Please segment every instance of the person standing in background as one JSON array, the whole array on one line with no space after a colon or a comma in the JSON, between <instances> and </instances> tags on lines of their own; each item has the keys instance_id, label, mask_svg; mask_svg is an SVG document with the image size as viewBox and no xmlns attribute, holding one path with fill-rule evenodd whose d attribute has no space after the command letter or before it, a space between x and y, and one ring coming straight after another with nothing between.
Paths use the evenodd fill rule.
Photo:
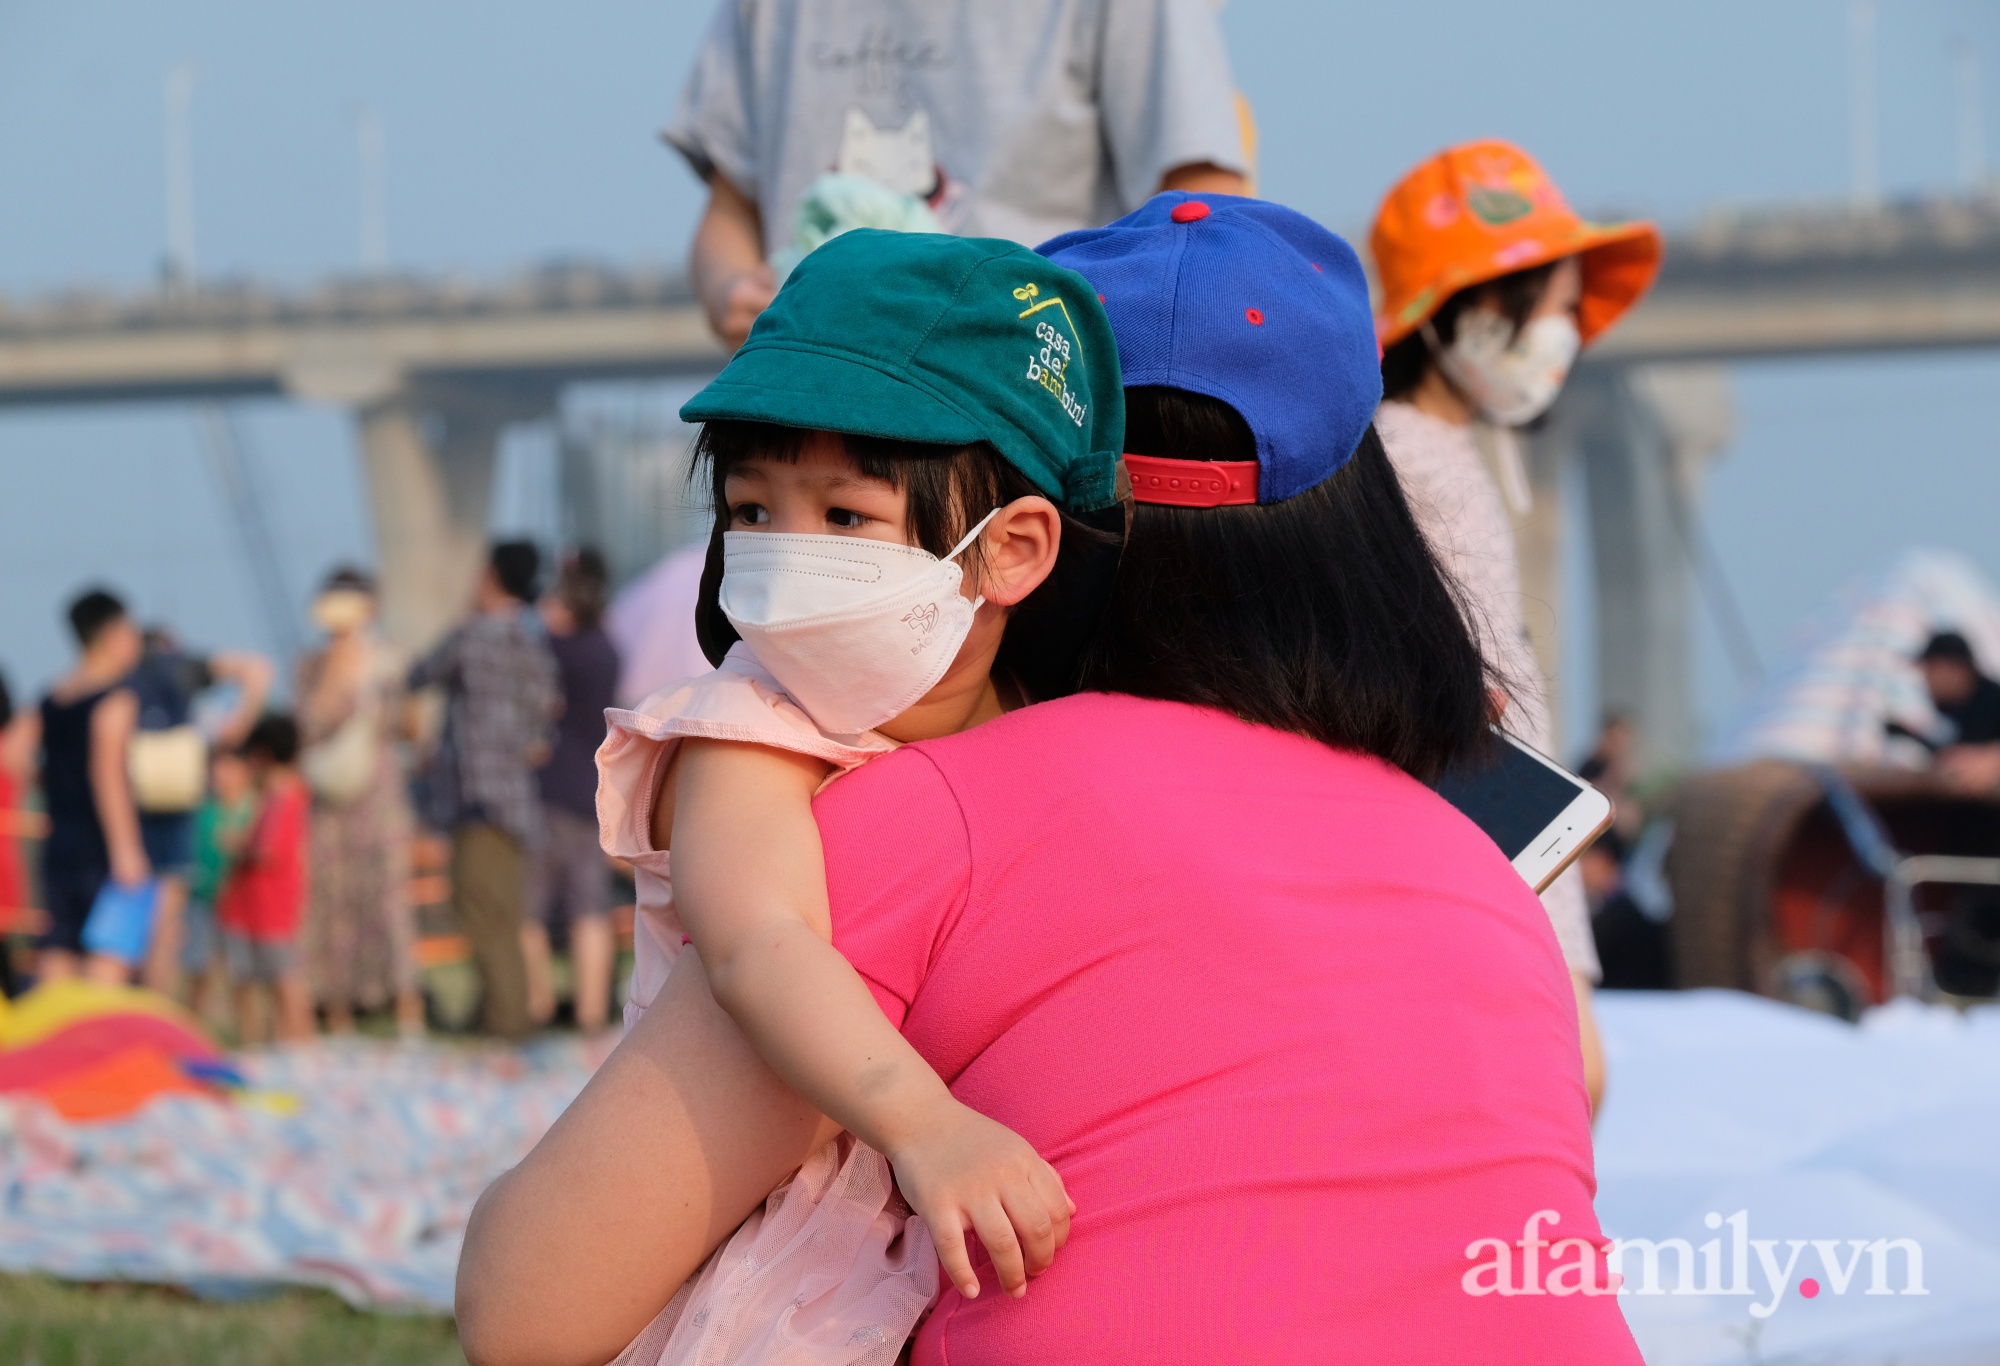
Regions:
<instances>
[{"instance_id":1,"label":"person standing in background","mask_svg":"<svg viewBox=\"0 0 2000 1366\"><path fill-rule=\"evenodd\" d=\"M256 814L240 844L219 897L217 915L236 998L239 1042L248 1047L269 1037L279 1042L299 1042L313 1037L312 1000L298 961L296 940L307 896L309 795L295 765L299 750L297 726L289 717L273 715L258 721L241 747L256 790ZM270 1029L264 1027L266 992L270 997Z\"/></svg>"},{"instance_id":2,"label":"person standing in background","mask_svg":"<svg viewBox=\"0 0 2000 1366\"><path fill-rule=\"evenodd\" d=\"M1937 770L1954 786L1965 792L1986 793L2000 786L2000 684L1981 671L1968 639L1958 631L1947 630L1934 633L1914 661L1923 677L1926 691L1938 715L1952 725L1949 743L1939 746L1923 740L1934 749Z\"/></svg>"},{"instance_id":3,"label":"person standing in background","mask_svg":"<svg viewBox=\"0 0 2000 1366\"><path fill-rule=\"evenodd\" d=\"M559 920L566 930L574 981L574 1009L577 1027L587 1033L601 1032L608 1023L614 961L609 871L600 845L596 808L596 751L606 735L605 710L613 705L620 671L620 656L602 625L609 595L609 575L602 553L587 546L566 557L553 591L543 598L540 611L558 671L562 710L550 759L538 772L542 827L532 860L528 913L523 932L531 1019L545 1026L557 1008L552 984L550 928Z\"/></svg>"},{"instance_id":4,"label":"person standing in background","mask_svg":"<svg viewBox=\"0 0 2000 1366\"><path fill-rule=\"evenodd\" d=\"M1620 844L1628 846L1637 840L1646 823L1647 811L1634 788L1640 776L1636 771L1639 749L1639 736L1633 719L1620 712L1611 712L1604 717L1595 744L1576 769L1578 775L1601 791L1612 801L1615 815L1615 828Z\"/></svg>"},{"instance_id":5,"label":"person standing in background","mask_svg":"<svg viewBox=\"0 0 2000 1366\"><path fill-rule=\"evenodd\" d=\"M486 1031L504 1039L521 1039L532 1031L521 937L527 852L538 838L540 803L532 772L550 755L551 723L559 705L554 657L527 628L525 606L534 600L540 557L532 542L516 541L494 545L477 586L471 615L409 672L409 688L441 687L446 696L445 725L427 774L425 818L452 840L451 874L456 915L472 945L483 983L482 1021Z\"/></svg>"},{"instance_id":6,"label":"person standing in background","mask_svg":"<svg viewBox=\"0 0 2000 1366\"><path fill-rule=\"evenodd\" d=\"M59 980L77 976L84 966L83 926L107 877L128 888L140 888L152 877L127 772L128 747L138 717L138 699L124 684L143 654L143 638L120 600L103 589L90 589L71 602L67 617L80 650L75 664L27 718L16 742L21 751L34 753L50 829L42 851L42 892L49 924L37 939L36 979ZM116 960L91 960L92 978L115 983L125 980L126 966Z\"/></svg>"},{"instance_id":7,"label":"person standing in background","mask_svg":"<svg viewBox=\"0 0 2000 1366\"><path fill-rule=\"evenodd\" d=\"M14 916L28 907L28 893L19 851L22 821L21 794L32 759L21 741L27 729L18 723L4 675L0 675L0 928L13 924ZM10 966L0 960L0 986L5 986Z\"/></svg>"},{"instance_id":8,"label":"person standing in background","mask_svg":"<svg viewBox=\"0 0 2000 1366\"><path fill-rule=\"evenodd\" d=\"M1581 347L1597 337L1644 293L1658 272L1662 240L1652 224L1595 225L1578 218L1537 163L1518 148L1495 139L1452 148L1420 164L1388 193L1373 225L1371 245L1383 295L1377 322L1385 399L1376 415L1377 428L1422 529L1465 594L1484 649L1513 696L1501 725L1545 754L1554 752L1546 685L1531 652L1523 618L1519 567L1509 511L1525 514L1531 494L1512 429L1538 419L1553 404ZM1571 869L1543 896L1575 984L1592 1108L1603 1096L1604 1066L1590 999L1599 970L1581 878ZM1475 439L1475 420L1492 434L1498 480Z\"/></svg>"},{"instance_id":9,"label":"person standing in background","mask_svg":"<svg viewBox=\"0 0 2000 1366\"><path fill-rule=\"evenodd\" d=\"M217 1023L227 1017L221 1001L227 979L217 914L220 897L258 806L251 769L238 750L219 747L210 754L207 792L194 817L193 856L181 959L182 970L191 983L187 993L193 1010L204 1019Z\"/></svg>"},{"instance_id":10,"label":"person standing in background","mask_svg":"<svg viewBox=\"0 0 2000 1366\"><path fill-rule=\"evenodd\" d=\"M707 543L698 539L672 551L619 591L606 610L604 626L622 661L616 697L617 705L632 706L677 680L701 675L713 668L701 650L694 619L695 605L707 558Z\"/></svg>"},{"instance_id":11,"label":"person standing in background","mask_svg":"<svg viewBox=\"0 0 2000 1366\"><path fill-rule=\"evenodd\" d=\"M394 1004L399 1032L408 1037L423 1032L424 1012L414 958L414 925L408 895L413 825L403 770L393 743L404 700L404 659L372 630L378 603L373 579L358 569L343 566L328 576L312 606L313 621L326 635L325 645L301 658L294 690L303 742L301 770L313 800L311 894L301 940L306 978L332 1034L352 1033L356 1013Z\"/></svg>"},{"instance_id":12,"label":"person standing in background","mask_svg":"<svg viewBox=\"0 0 2000 1366\"><path fill-rule=\"evenodd\" d=\"M691 278L713 329L727 345L739 345L778 287L769 258L794 242L794 216L816 180L830 172L859 178L921 203L942 231L1035 244L1062 232L1107 223L1163 189L1248 194L1252 137L1211 0L1022 0L1002 6L970 0L916 4L901 0L721 0L665 138L708 186L710 197L691 250Z\"/></svg>"},{"instance_id":13,"label":"person standing in background","mask_svg":"<svg viewBox=\"0 0 2000 1366\"><path fill-rule=\"evenodd\" d=\"M144 655L126 683L139 702L131 765L142 840L159 887L152 930L142 971L144 984L161 994L177 995L185 934L184 916L194 859L194 819L206 782L209 744L228 749L239 745L262 711L275 672L269 660L249 652L219 652L205 657L183 651L170 630L157 626L144 633ZM205 735L194 723L195 698L218 684L234 684L237 696L229 714L212 735Z\"/></svg>"}]
</instances>

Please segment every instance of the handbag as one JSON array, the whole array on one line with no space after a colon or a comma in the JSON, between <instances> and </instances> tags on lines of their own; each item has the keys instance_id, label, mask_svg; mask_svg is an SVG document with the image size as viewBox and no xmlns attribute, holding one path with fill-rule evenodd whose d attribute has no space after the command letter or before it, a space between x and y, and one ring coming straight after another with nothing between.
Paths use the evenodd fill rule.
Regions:
<instances>
[{"instance_id":1,"label":"handbag","mask_svg":"<svg viewBox=\"0 0 2000 1366\"><path fill-rule=\"evenodd\" d=\"M206 788L207 742L198 728L190 723L164 729L134 732L129 742L127 767L134 801L140 812L151 814L177 814L191 812L199 805Z\"/></svg>"},{"instance_id":2,"label":"handbag","mask_svg":"<svg viewBox=\"0 0 2000 1366\"><path fill-rule=\"evenodd\" d=\"M116 959L135 966L145 959L150 942L159 889L158 880L150 879L134 887L127 887L108 877L99 889L86 918L82 933L83 946L88 952Z\"/></svg>"},{"instance_id":3,"label":"handbag","mask_svg":"<svg viewBox=\"0 0 2000 1366\"><path fill-rule=\"evenodd\" d=\"M380 757L380 695L376 686L364 686L350 715L327 736L305 749L300 758L301 772L311 792L321 800L335 806L350 803L366 793L374 781Z\"/></svg>"}]
</instances>

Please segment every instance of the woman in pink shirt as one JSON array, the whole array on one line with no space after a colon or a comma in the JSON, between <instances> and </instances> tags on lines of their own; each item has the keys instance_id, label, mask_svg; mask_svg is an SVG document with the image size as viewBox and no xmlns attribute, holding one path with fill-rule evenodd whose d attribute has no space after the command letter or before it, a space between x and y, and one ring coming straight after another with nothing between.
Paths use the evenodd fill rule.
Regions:
<instances>
[{"instance_id":1,"label":"woman in pink shirt","mask_svg":"<svg viewBox=\"0 0 2000 1366\"><path fill-rule=\"evenodd\" d=\"M1638 1362L1602 1262L1574 1000L1547 915L1501 853L1425 783L1487 741L1489 675L1454 594L1413 520L1370 422L1380 386L1365 286L1350 248L1297 214L1257 201L1167 194L1110 228L1061 237L1043 250L1097 287L1116 330L1129 403L1125 459L1138 507L1080 693L886 755L830 785L817 800L836 945L957 1098L1018 1132L1057 1169L1076 1207L1068 1243L1022 1299L946 1291L913 1343L916 1363ZM641 1330L695 1266L827 1136L825 1122L759 1063L685 956L648 1012L537 1151L485 1195L468 1231L459 1302L461 1336L476 1364L604 1361Z\"/></svg>"}]
</instances>

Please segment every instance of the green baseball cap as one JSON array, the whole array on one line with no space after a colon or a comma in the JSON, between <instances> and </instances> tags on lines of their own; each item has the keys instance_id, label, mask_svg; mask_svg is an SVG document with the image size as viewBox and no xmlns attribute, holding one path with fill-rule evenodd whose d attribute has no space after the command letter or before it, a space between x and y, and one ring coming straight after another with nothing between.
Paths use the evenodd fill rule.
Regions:
<instances>
[{"instance_id":1,"label":"green baseball cap","mask_svg":"<svg viewBox=\"0 0 2000 1366\"><path fill-rule=\"evenodd\" d=\"M743 420L953 446L985 441L1046 494L1071 511L1085 512L1111 505L1124 433L1124 401L1115 340L1099 297L1084 278L1010 241L858 229L832 239L803 259L722 372L679 410L683 421Z\"/></svg>"}]
</instances>

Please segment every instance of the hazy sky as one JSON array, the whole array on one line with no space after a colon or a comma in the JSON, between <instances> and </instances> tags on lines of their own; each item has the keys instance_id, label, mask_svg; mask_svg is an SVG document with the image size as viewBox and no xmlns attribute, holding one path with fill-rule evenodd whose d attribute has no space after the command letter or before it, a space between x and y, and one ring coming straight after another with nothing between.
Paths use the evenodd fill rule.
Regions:
<instances>
[{"instance_id":1,"label":"hazy sky","mask_svg":"<svg viewBox=\"0 0 2000 1366\"><path fill-rule=\"evenodd\" d=\"M356 115L365 105L386 130L389 252L396 267L487 274L563 256L678 263L700 195L695 182L653 136L671 108L710 4L429 0L274 5L243 0L0 0L0 298L89 284L131 289L155 279L165 244L161 84L173 66L191 64L198 259L202 272L299 283L355 267L360 248ZM1353 233L1403 167L1447 142L1494 133L1528 144L1582 208L1689 221L1714 204L1842 197L1849 181L1846 0L1685 0L1666 6L1554 0L1353 3L1330 0L1234 0L1223 12L1232 58L1261 123L1263 192ZM2000 508L2000 358L1972 355L1739 367L1740 436L1710 484L1710 526L1766 654L1839 583L1920 542L1963 547L2000 575L1989 509ZM17 686L44 683L65 654L56 611L84 579L107 578L202 642L261 638L262 630L186 409L137 408L0 416L0 663ZM1949 191L1957 166L1954 42L2000 69L2000 5L1983 0L1880 0L1878 26L1882 182L1890 194ZM350 431L343 415L274 404L246 405L241 421L260 474L275 496L280 535L297 592L337 557L367 554ZM1704 646L1701 699L1712 717L1732 702L1731 676ZM502 515L535 524L534 487L512 482ZM515 441L517 472L534 468L535 434Z\"/></svg>"}]
</instances>

